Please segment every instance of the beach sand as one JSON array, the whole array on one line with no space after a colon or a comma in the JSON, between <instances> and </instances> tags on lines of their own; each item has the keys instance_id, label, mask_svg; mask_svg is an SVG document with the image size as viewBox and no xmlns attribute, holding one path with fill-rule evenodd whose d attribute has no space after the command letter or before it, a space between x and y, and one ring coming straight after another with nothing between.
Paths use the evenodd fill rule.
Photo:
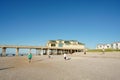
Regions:
<instances>
[{"instance_id":1,"label":"beach sand","mask_svg":"<svg viewBox=\"0 0 120 80\"><path fill-rule=\"evenodd\" d=\"M69 60L65 60L63 59L63 55L53 55L51 59L48 58L48 56L33 56L32 62L30 64L28 61L27 56L11 57L0 57L0 80L120 80L120 53L108 53L104 54L100 53L88 53L85 55L82 53L74 53L76 54L68 55L68 57L72 58Z\"/></svg>"}]
</instances>

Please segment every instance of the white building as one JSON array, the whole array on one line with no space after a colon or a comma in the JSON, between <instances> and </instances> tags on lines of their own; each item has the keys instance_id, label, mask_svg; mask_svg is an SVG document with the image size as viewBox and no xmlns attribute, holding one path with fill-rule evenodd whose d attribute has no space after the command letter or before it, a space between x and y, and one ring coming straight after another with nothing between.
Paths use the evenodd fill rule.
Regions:
<instances>
[{"instance_id":1,"label":"white building","mask_svg":"<svg viewBox=\"0 0 120 80\"><path fill-rule=\"evenodd\" d=\"M120 49L120 42L115 42L111 44L98 44L96 48L97 49L104 49L102 48L107 49Z\"/></svg>"},{"instance_id":2,"label":"white building","mask_svg":"<svg viewBox=\"0 0 120 80\"><path fill-rule=\"evenodd\" d=\"M105 44L104 47L104 49L111 49L111 47L112 49L111 44Z\"/></svg>"},{"instance_id":3,"label":"white building","mask_svg":"<svg viewBox=\"0 0 120 80\"><path fill-rule=\"evenodd\" d=\"M120 49L120 42L116 42L112 43L113 50L114 49Z\"/></svg>"},{"instance_id":4,"label":"white building","mask_svg":"<svg viewBox=\"0 0 120 80\"><path fill-rule=\"evenodd\" d=\"M102 48L107 49L111 49L111 47L112 49L111 44L98 44L96 49L104 49Z\"/></svg>"},{"instance_id":5,"label":"white building","mask_svg":"<svg viewBox=\"0 0 120 80\"><path fill-rule=\"evenodd\" d=\"M103 49L104 48L104 44L98 44L96 48L97 49Z\"/></svg>"}]
</instances>

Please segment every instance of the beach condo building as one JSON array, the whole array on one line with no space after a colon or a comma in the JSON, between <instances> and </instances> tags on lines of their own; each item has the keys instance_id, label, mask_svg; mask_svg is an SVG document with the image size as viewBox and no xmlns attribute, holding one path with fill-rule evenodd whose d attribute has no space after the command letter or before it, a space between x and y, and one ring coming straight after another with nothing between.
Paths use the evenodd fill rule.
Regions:
<instances>
[{"instance_id":1,"label":"beach condo building","mask_svg":"<svg viewBox=\"0 0 120 80\"><path fill-rule=\"evenodd\" d=\"M111 49L111 44L105 44L104 47L106 49Z\"/></svg>"},{"instance_id":2,"label":"beach condo building","mask_svg":"<svg viewBox=\"0 0 120 80\"><path fill-rule=\"evenodd\" d=\"M83 43L79 42L76 40L49 40L47 43L47 47L53 47L66 48L70 48L73 49L71 48L76 49L84 49L85 47L85 45Z\"/></svg>"},{"instance_id":3,"label":"beach condo building","mask_svg":"<svg viewBox=\"0 0 120 80\"><path fill-rule=\"evenodd\" d=\"M97 49L103 49L104 48L104 44L98 44L96 48Z\"/></svg>"},{"instance_id":4,"label":"beach condo building","mask_svg":"<svg viewBox=\"0 0 120 80\"><path fill-rule=\"evenodd\" d=\"M97 49L111 49L111 47L112 49L111 44L98 44L97 47Z\"/></svg>"},{"instance_id":5,"label":"beach condo building","mask_svg":"<svg viewBox=\"0 0 120 80\"><path fill-rule=\"evenodd\" d=\"M50 53L55 54L61 54L65 53L70 54L68 53L82 52L85 50L85 45L83 43L79 42L76 40L63 40L60 39L56 40L49 40L46 45L46 47L50 48Z\"/></svg>"},{"instance_id":6,"label":"beach condo building","mask_svg":"<svg viewBox=\"0 0 120 80\"><path fill-rule=\"evenodd\" d=\"M120 49L120 42L115 42L111 44L98 44L96 48L97 49L104 49L102 48L107 49Z\"/></svg>"},{"instance_id":7,"label":"beach condo building","mask_svg":"<svg viewBox=\"0 0 120 80\"><path fill-rule=\"evenodd\" d=\"M120 49L120 42L116 42L112 43L113 50L114 49Z\"/></svg>"}]
</instances>

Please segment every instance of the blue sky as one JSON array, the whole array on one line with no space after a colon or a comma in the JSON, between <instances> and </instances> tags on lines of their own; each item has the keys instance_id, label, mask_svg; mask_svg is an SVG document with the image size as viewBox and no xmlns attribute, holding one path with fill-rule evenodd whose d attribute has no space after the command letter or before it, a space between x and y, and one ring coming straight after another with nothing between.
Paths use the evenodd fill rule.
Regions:
<instances>
[{"instance_id":1,"label":"blue sky","mask_svg":"<svg viewBox=\"0 0 120 80\"><path fill-rule=\"evenodd\" d=\"M54 40L58 39L69 40L77 40L81 42L86 44L86 47L91 48L95 48L97 44L102 43L110 43L120 41L120 1L118 0L0 0L0 44L25 45L36 45L38 46L45 45L48 40Z\"/></svg>"}]
</instances>

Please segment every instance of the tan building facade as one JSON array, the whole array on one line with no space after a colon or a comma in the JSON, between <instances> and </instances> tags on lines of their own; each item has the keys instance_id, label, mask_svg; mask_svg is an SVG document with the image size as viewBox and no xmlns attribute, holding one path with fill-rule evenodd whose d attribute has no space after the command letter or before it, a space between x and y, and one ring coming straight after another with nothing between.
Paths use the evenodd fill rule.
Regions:
<instances>
[{"instance_id":1,"label":"tan building facade","mask_svg":"<svg viewBox=\"0 0 120 80\"><path fill-rule=\"evenodd\" d=\"M55 47L68 48L75 48L78 49L76 48L80 49L84 49L85 47L85 45L84 44L79 42L76 40L49 40L46 45L48 47Z\"/></svg>"}]
</instances>

